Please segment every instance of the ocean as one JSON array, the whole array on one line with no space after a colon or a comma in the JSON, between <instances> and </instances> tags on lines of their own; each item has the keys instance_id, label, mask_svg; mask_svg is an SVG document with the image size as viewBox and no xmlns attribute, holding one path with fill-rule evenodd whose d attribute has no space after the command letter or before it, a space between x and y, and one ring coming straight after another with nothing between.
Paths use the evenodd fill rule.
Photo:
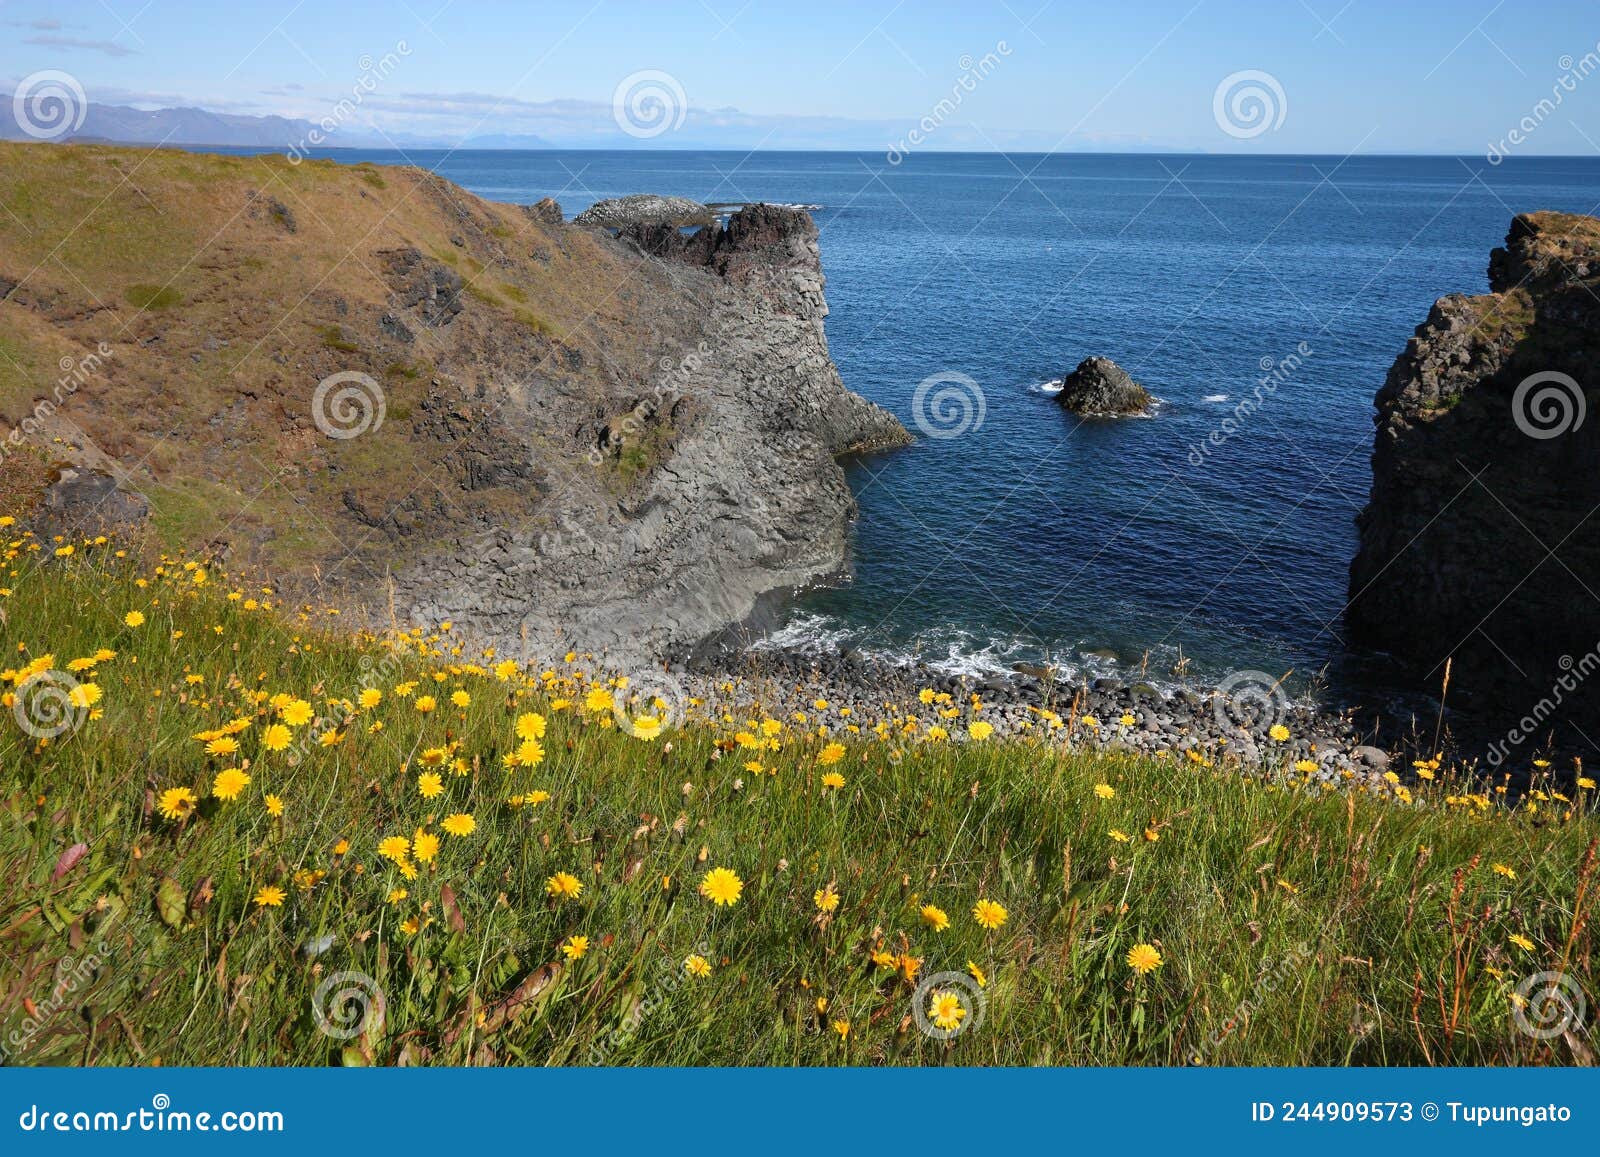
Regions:
<instances>
[{"instance_id":1,"label":"ocean","mask_svg":"<svg viewBox=\"0 0 1600 1157\"><path fill-rule=\"evenodd\" d=\"M570 217L596 200L647 190L715 202L767 200L813 207L828 284L828 340L846 385L897 413L919 439L912 448L852 461L848 471L861 508L848 582L796 594L769 627L767 641L797 646L843 644L972 673L1052 661L1078 672L1213 681L1238 668L1319 681L1351 697L1385 693L1384 665L1347 654L1342 619L1357 513L1368 495L1374 392L1437 296L1487 291L1487 258L1518 211L1600 209L1600 159L1242 156L913 154L893 165L880 153L339 151L338 160L427 165L485 198L524 203L553 195ZM1111 356L1161 400L1151 419L1078 421L1054 401L1052 388L1087 355Z\"/></svg>"}]
</instances>

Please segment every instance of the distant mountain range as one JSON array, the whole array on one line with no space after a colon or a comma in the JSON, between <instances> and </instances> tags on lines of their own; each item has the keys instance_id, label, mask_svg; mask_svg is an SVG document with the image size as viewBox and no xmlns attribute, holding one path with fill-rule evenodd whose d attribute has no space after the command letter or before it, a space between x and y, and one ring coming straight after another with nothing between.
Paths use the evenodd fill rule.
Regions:
<instances>
[{"instance_id":1,"label":"distant mountain range","mask_svg":"<svg viewBox=\"0 0 1600 1157\"><path fill-rule=\"evenodd\" d=\"M473 132L473 128L504 122L501 108L489 97L431 98L426 94L406 94L423 114L452 103L471 126L465 131L380 131L365 124L345 123L330 130L310 120L283 116L218 113L196 107L139 108L94 102L84 105L81 125L50 140L174 146L227 146L289 151L323 148L408 149L625 149L655 146L683 149L834 149L881 151L908 132L901 122L830 117L769 117L744 114L732 109L686 109L679 129L663 135L626 133L616 122L613 106L599 102L556 101L507 107L506 116L538 131ZM1045 151L1109 146L1118 151L1171 151L1170 147L1139 141L1065 143L1049 134L1027 131L995 134L997 140L952 123L941 128L935 141L920 146L931 149ZM0 97L0 140L27 140L37 137L18 124L13 101Z\"/></svg>"},{"instance_id":2,"label":"distant mountain range","mask_svg":"<svg viewBox=\"0 0 1600 1157\"><path fill-rule=\"evenodd\" d=\"M129 144L214 145L256 146L287 149L306 140L315 127L311 122L276 116L252 116L217 113L192 107L145 110L125 106L91 103L85 109L82 124L56 140L97 140ZM32 136L17 121L11 100L0 102L0 139L27 140Z\"/></svg>"}]
</instances>

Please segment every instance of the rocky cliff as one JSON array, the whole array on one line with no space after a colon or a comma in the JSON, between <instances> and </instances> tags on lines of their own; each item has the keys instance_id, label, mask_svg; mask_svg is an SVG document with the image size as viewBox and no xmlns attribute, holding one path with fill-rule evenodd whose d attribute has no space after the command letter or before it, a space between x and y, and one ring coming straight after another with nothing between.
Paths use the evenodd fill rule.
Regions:
<instances>
[{"instance_id":1,"label":"rocky cliff","mask_svg":"<svg viewBox=\"0 0 1600 1157\"><path fill-rule=\"evenodd\" d=\"M605 650L621 660L689 644L747 615L761 593L816 580L842 567L853 502L836 456L909 440L895 418L845 389L828 354L817 230L806 213L756 205L688 237L639 237L565 223L552 201L528 208L485 202L423 170L76 146L0 145L0 351L0 434L7 437L0 498L41 459L59 480L41 502L64 527L107 510L145 512L164 546L197 549L261 571L288 591L334 599L383 620L453 620L508 648ZM114 479L126 502L84 504L62 496L102 493L85 475Z\"/></svg>"},{"instance_id":2,"label":"rocky cliff","mask_svg":"<svg viewBox=\"0 0 1600 1157\"><path fill-rule=\"evenodd\" d=\"M1490 294L1441 298L1393 366L1379 394L1371 499L1358 519L1360 550L1351 568L1348 622L1352 642L1393 653L1411 665L1420 684L1438 690L1446 659L1454 659L1451 697L1515 719L1537 709L1540 716L1593 717L1600 686L1582 686L1600 658L1592 654L1600 641L1600 419L1592 413L1600 383L1600 220L1552 213L1535 213L1515 218L1504 248L1495 250L1489 265Z\"/></svg>"}]
</instances>

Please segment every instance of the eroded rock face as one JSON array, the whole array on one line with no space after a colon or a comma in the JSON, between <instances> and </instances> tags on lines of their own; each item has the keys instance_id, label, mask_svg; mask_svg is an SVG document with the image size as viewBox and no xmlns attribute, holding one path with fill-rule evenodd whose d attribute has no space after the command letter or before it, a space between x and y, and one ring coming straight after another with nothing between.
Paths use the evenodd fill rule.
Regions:
<instances>
[{"instance_id":1,"label":"eroded rock face","mask_svg":"<svg viewBox=\"0 0 1600 1157\"><path fill-rule=\"evenodd\" d=\"M816 226L804 211L755 205L687 237L674 228L631 226L610 244L668 272L684 308L661 320L668 326L651 380L640 382L630 400L591 424L589 464L542 481L540 529L488 534L470 549L446 552L399 580L401 596L417 622L450 617L502 640L522 640L530 651L548 653L576 645L622 662L679 651L750 615L762 593L815 581L841 569L855 503L835 457L846 452L906 444L910 437L892 414L846 390L829 355L823 325L826 312ZM628 483L620 493L605 487L619 476Z\"/></svg>"},{"instance_id":2,"label":"eroded rock face","mask_svg":"<svg viewBox=\"0 0 1600 1157\"><path fill-rule=\"evenodd\" d=\"M1347 621L1352 643L1391 652L1411 665L1421 687L1438 691L1446 659L1453 659L1451 700L1516 719L1548 702L1558 717L1593 719L1600 699L1600 678L1587 685L1600 635L1600 531L1600 420L1594 415L1600 371L1600 220L1538 212L1514 219L1505 247L1490 257L1490 295L1442 297L1394 364L1378 396L1371 500L1358 519L1360 550L1351 567Z\"/></svg>"},{"instance_id":3,"label":"eroded rock face","mask_svg":"<svg viewBox=\"0 0 1600 1157\"><path fill-rule=\"evenodd\" d=\"M1079 415L1108 417L1141 415L1149 411L1153 400L1149 392L1110 358L1094 356L1084 360L1072 373L1066 376L1056 400L1068 411Z\"/></svg>"}]
</instances>

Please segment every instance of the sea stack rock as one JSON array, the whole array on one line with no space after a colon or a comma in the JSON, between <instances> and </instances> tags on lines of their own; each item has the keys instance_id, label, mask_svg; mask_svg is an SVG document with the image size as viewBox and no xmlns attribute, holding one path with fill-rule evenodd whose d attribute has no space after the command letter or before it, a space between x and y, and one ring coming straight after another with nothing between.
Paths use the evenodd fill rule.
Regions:
<instances>
[{"instance_id":1,"label":"sea stack rock","mask_svg":"<svg viewBox=\"0 0 1600 1157\"><path fill-rule=\"evenodd\" d=\"M717 221L717 214L705 205L689 198L652 194L634 194L597 202L574 218L575 225L619 229L631 226L663 226L675 228L710 225Z\"/></svg>"},{"instance_id":2,"label":"sea stack rock","mask_svg":"<svg viewBox=\"0 0 1600 1157\"><path fill-rule=\"evenodd\" d=\"M1083 416L1109 417L1142 415L1149 412L1153 400L1148 391L1111 359L1099 356L1086 358L1065 380L1056 400L1068 411Z\"/></svg>"},{"instance_id":3,"label":"sea stack rock","mask_svg":"<svg viewBox=\"0 0 1600 1157\"><path fill-rule=\"evenodd\" d=\"M1600 478L1600 417L1594 413L1600 384L1600 219L1542 212L1515 217L1504 248L1493 251L1489 266L1490 294L1441 298L1392 367L1378 395L1371 500L1358 518L1359 551L1351 567L1347 619L1351 642L1390 653L1412 666L1419 687L1439 691L1446 660L1454 659L1449 700L1515 719L1533 718L1541 731L1559 715L1583 725L1600 717L1600 634Z\"/></svg>"}]
</instances>

